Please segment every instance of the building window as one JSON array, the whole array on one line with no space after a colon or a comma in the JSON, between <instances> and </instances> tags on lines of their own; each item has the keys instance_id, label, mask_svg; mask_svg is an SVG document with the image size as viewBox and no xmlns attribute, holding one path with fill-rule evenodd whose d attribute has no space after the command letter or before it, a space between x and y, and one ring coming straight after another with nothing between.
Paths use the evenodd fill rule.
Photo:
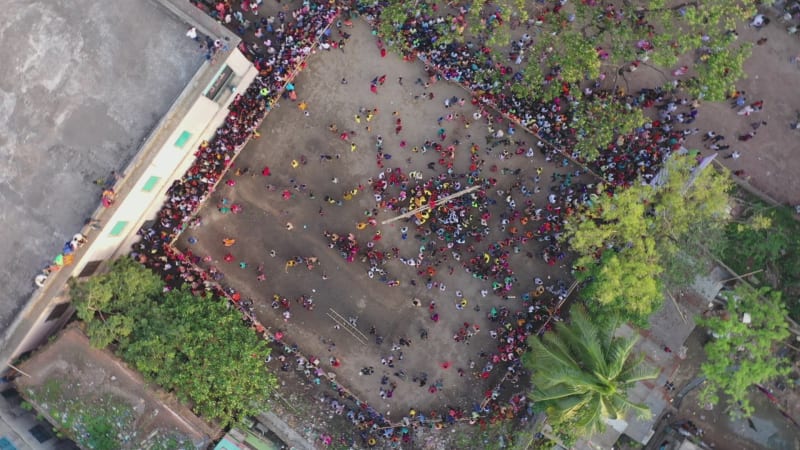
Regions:
<instances>
[{"instance_id":1,"label":"building window","mask_svg":"<svg viewBox=\"0 0 800 450\"><path fill-rule=\"evenodd\" d=\"M153 190L160 180L160 177L155 176L151 176L146 182L141 190L145 192L150 192Z\"/></svg>"},{"instance_id":2,"label":"building window","mask_svg":"<svg viewBox=\"0 0 800 450\"><path fill-rule=\"evenodd\" d=\"M128 221L118 221L114 226L110 232L110 235L115 237L120 235L128 224Z\"/></svg>"},{"instance_id":3,"label":"building window","mask_svg":"<svg viewBox=\"0 0 800 450\"><path fill-rule=\"evenodd\" d=\"M70 306L70 302L64 302L55 306L47 318L45 322L47 322L55 320L60 319Z\"/></svg>"},{"instance_id":4,"label":"building window","mask_svg":"<svg viewBox=\"0 0 800 450\"><path fill-rule=\"evenodd\" d=\"M189 132L184 130L180 135L176 141L175 146L179 148L183 148L189 140L191 138L192 134Z\"/></svg>"},{"instance_id":5,"label":"building window","mask_svg":"<svg viewBox=\"0 0 800 450\"><path fill-rule=\"evenodd\" d=\"M226 89L225 89L228 82L235 75L232 69L226 65L218 72L213 80L206 89L204 95L209 99L216 102L218 101L220 96Z\"/></svg>"},{"instance_id":6,"label":"building window","mask_svg":"<svg viewBox=\"0 0 800 450\"><path fill-rule=\"evenodd\" d=\"M28 431L39 443L43 443L53 438L54 436L46 427L41 424L37 424Z\"/></svg>"}]
</instances>

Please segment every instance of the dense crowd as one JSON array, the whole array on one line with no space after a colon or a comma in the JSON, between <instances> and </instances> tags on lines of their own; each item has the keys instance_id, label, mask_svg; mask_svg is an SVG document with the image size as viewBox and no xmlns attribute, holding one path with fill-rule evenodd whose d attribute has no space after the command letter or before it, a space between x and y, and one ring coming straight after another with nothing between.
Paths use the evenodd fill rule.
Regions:
<instances>
[{"instance_id":1,"label":"dense crowd","mask_svg":"<svg viewBox=\"0 0 800 450\"><path fill-rule=\"evenodd\" d=\"M582 162L583 156L573 150L577 139L576 130L572 125L574 107L578 100L573 90L582 88L559 82L557 68L545 77L545 83L561 84L561 94L548 103L521 97L512 93L512 86L522 80L521 54L532 46L536 40L527 33L512 41L507 62L503 60L503 55L494 53L481 42L447 42L440 30L454 30L466 21L463 8L458 15L437 13L434 8L421 6L419 15L409 18L397 27L397 38L405 40L401 44L425 63L429 77L439 77L461 84L473 94L473 104L482 107L491 107L543 139L541 145L549 147L550 157L559 163L567 155ZM587 165L597 173L610 185L628 185L640 176L653 177L665 159L682 145L685 133L675 130L670 120L652 121L629 134L618 136L617 140L601 151L601 157ZM670 93L646 89L634 96L600 90L600 80L596 80L594 87L581 90L581 101L591 101L596 98L624 102L633 107L648 107L642 96L650 100L649 106L668 97ZM358 10L371 22L379 24L383 1L369 4L360 2ZM546 21L553 9L543 11L537 20ZM684 115L693 121L697 113L696 107ZM504 137L504 130L498 130L494 137ZM484 108L484 117L493 120L488 111Z\"/></svg>"},{"instance_id":2,"label":"dense crowd","mask_svg":"<svg viewBox=\"0 0 800 450\"><path fill-rule=\"evenodd\" d=\"M217 130L213 138L202 143L194 155L195 161L182 178L174 182L167 192L167 199L153 224L140 230L142 240L135 246L133 256L145 265L163 272L168 280L175 280L174 286L186 283L201 291L208 275L196 273L181 261L200 263L199 258L192 255L176 255L171 246L174 239L187 227L200 225L203 219L195 214L228 169L234 156L255 133L257 128L279 96L288 94L295 71L301 68L308 53L317 38L337 14L337 10L320 4L308 4L292 14L294 22L280 32L280 39L276 38L274 59L260 63L261 72L245 92L237 94L229 106L229 112L224 122ZM232 207L221 205L219 210L232 211ZM227 12L224 6L218 9Z\"/></svg>"},{"instance_id":3,"label":"dense crowd","mask_svg":"<svg viewBox=\"0 0 800 450\"><path fill-rule=\"evenodd\" d=\"M294 21L275 31L273 51L267 50L270 57L265 59L255 54L260 74L246 91L237 95L229 107L229 114L210 141L203 142L195 154L195 161L183 177L172 184L167 193L167 199L153 224L140 230L141 240L135 244L131 256L143 264L161 273L171 289L186 285L198 296L219 295L230 300L243 314L244 321L262 334L266 330L256 321L251 300L242 298L233 288L224 287L218 283L223 277L221 272L214 270L204 271L197 268L204 259L188 250L184 254L173 248L172 243L184 229L202 225L202 217L195 215L231 165L232 158L255 133L258 126L280 95L290 96L294 88L291 83L296 71L304 67L304 59L319 37L326 36L324 31L336 16L337 10L324 5L309 3L291 15ZM391 440L408 439L408 428L399 427L395 430L387 420L365 403L361 402L332 379L329 386L337 393L341 404L349 403L348 418L358 426L361 439L366 444L375 443L375 437L385 437ZM319 367L319 362L315 357L306 358L298 354L298 346L283 344L281 332L271 337L276 341L278 359L296 358L297 368L319 383L324 374ZM235 212L234 206L224 202L218 209L221 213ZM281 369L288 370L289 366L284 363Z\"/></svg>"},{"instance_id":4,"label":"dense crowd","mask_svg":"<svg viewBox=\"0 0 800 450\"><path fill-rule=\"evenodd\" d=\"M426 65L429 78L455 81L470 91L479 110L471 119L489 123L485 148L469 143L470 165L468 173L456 173L452 161L458 148L468 145L446 137L445 128L419 146L423 154L430 151L439 155L428 167L439 174L429 178L385 166L389 159L378 142L377 175L369 181L378 210L406 213L425 204L433 207L417 213L400 230L403 238L419 240L419 252L403 257L397 248L379 249L379 231L363 246L354 234L325 232L330 243L347 261L367 261L371 275L390 285L400 284L383 267L388 261L397 259L414 269L425 287L445 292L445 284L437 280L436 273L456 265L492 287L479 293L513 298L518 281L508 260L518 252L534 258L531 248L539 241L539 257L552 266L567 257L558 240L565 219L580 207L597 199L597 185L580 181L585 171L570 169L552 175L546 204L536 205L531 197L543 189L542 168L536 167L536 175L511 172L515 180L507 186L497 181L498 167L485 159L540 158L567 168L569 157L580 160L582 155L569 151L575 144L575 132L570 127L574 87L564 85L560 96L547 103L524 99L512 94L509 87L521 77L510 64L520 60L520 50L529 48L533 40L527 34L512 44L511 62L505 63L481 44L439 43L438 24L450 23L461 26L464 14L441 16L428 9L400 25L406 44ZM195 269L204 259L190 251L181 254L172 248L173 240L186 228L203 224L196 213L230 166L233 157L249 139L279 96L294 97L293 77L315 47L342 48L348 35L340 30L341 40L334 39L328 26L336 17L338 9L309 1L289 16L283 13L250 21L227 2L217 2L216 17L228 23L238 21L238 33L255 33L256 39L241 43L239 48L252 59L260 74L251 86L233 100L228 116L211 141L201 144L191 169L168 189L168 198L153 225L141 230L142 240L134 247L133 256L149 267L159 270L173 287L186 284L199 296L213 290L231 299L244 313L247 322L254 323L252 304L230 288L218 288L222 273ZM653 177L666 157L680 148L685 136L697 130L675 130L680 123L691 123L697 115L696 107L660 89L644 90L630 97L597 89L583 92L583 98L618 96L633 107L659 107L660 117L611 143L591 166L608 184L622 186ZM557 307L568 294L564 281L535 278L533 289L521 295L519 312L504 307L486 312L497 348L480 354L482 361L470 362L470 369L484 379L500 371L503 380L518 381L527 336L544 330L551 319L560 320ZM525 399L515 395L505 407L494 401L501 396L500 387L486 391L484 401L468 411L448 406L426 413L411 410L396 426L333 380L329 381L339 397L325 398L334 414L343 415L357 427L363 444L372 445L377 437L397 442L408 441L414 428L464 420L482 424L518 414L525 418L533 416ZM278 357L283 371L294 367L319 384L325 375L317 358L299 356L297 346L285 345L278 336ZM514 126L495 129L503 117L492 114L493 109L543 139L533 148L513 139ZM373 22L379 21L382 3L361 4L358 11ZM426 374L417 374L410 380L433 393L442 388L440 380L429 381ZM466 323L453 334L457 342L466 341L480 331L477 325ZM395 380L381 379L381 394L391 396L396 382L406 380L406 373L397 370ZM475 190L441 205L436 201L468 187ZM450 98L444 101L445 108L465 105L464 99ZM456 289L456 307L466 308L468 300ZM431 320L437 321L440 306L430 303ZM457 116L467 128L470 120L455 113L446 115L448 122ZM245 12L258 9L258 1L239 6ZM235 212L235 205L221 204L220 212ZM404 343L400 343L385 360L391 362ZM385 81L376 77L373 93ZM546 81L556 83L558 74L551 74ZM361 229L377 223L370 217ZM341 200L327 197L330 204L341 204ZM500 232L502 238L491 240L488 236ZM403 130L398 118L397 135ZM361 372L372 375L371 366Z\"/></svg>"}]
</instances>

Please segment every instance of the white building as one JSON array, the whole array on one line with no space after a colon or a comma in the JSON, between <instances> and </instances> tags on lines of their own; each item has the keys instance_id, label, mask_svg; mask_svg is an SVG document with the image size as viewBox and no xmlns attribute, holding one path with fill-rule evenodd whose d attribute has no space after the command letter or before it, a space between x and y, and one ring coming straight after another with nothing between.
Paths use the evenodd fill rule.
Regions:
<instances>
[{"instance_id":1,"label":"white building","mask_svg":"<svg viewBox=\"0 0 800 450\"><path fill-rule=\"evenodd\" d=\"M12 158L0 170L0 209L8 210L12 204L3 193L2 182L19 172L46 181L29 186L30 196L44 195L51 204L38 208L33 203L13 217L4 217L7 244L29 239L40 245L32 250L30 245L5 245L6 273L0 273L0 280L7 279L0 303L0 374L5 373L17 358L33 350L67 322L72 312L67 293L69 278L89 276L103 269L107 261L129 252L143 223L154 218L171 183L182 176L192 163L198 145L211 137L227 115L227 107L237 92L244 91L258 72L236 48L239 39L185 0L166 0L135 2L115 0L99 3L89 0L54 0L45 7L33 4L13 18L10 25L0 25L0 37L3 41L15 31L13 24L42 32L42 39L62 38L54 34L78 31L62 48L47 48L13 67L4 79L14 84L7 90L21 96L53 81L55 94L26 100L52 109L51 129L46 124L23 122L19 129L9 128L7 135L19 137L10 143L0 138L0 157L27 151L29 158L37 149L26 150L25 127L51 133L53 142L77 141L69 150L41 155L43 162L20 169L25 161ZM59 242L69 241L78 231L87 237L87 242L73 254L72 262L46 277L41 287L30 292L37 269L60 253ZM113 136L101 145L120 149L107 165L102 163L105 153L93 158L91 151L109 130L117 126L143 129L141 136ZM107 208L100 205L100 187L92 185L90 178L109 173L112 168L123 176L114 184L114 203ZM224 40L226 49L207 61L199 44L185 35L194 26L201 35ZM42 72L37 80L28 79L29 66L47 65L51 58L58 59L59 51L76 57L63 62L74 64L51 77L50 72L62 70L57 67ZM108 114L120 100L129 108L140 107L108 126ZM164 114L150 132L135 123L137 115L154 120ZM97 110L74 110L73 105L89 96ZM58 99L59 87L72 86L70 98ZM175 88L169 99L162 98L171 93L160 88L170 82ZM46 240L33 235L41 228L51 235ZM0 88L0 119L4 111L4 90ZM76 189L58 179L73 176ZM97 221L98 226L81 225L87 216ZM82 160L74 169L67 166L76 160ZM166 107L160 109L149 104L160 102ZM110 77L132 78L124 82ZM57 171L68 167L67 175ZM93 57L106 58L98 63ZM14 127L13 119L5 126Z\"/></svg>"}]
</instances>

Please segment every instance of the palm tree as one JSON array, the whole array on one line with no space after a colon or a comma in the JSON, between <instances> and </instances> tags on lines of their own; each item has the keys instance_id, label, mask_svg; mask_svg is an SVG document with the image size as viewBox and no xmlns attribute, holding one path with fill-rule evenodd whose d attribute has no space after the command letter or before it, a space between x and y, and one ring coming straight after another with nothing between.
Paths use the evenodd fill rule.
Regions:
<instances>
[{"instance_id":1,"label":"palm tree","mask_svg":"<svg viewBox=\"0 0 800 450\"><path fill-rule=\"evenodd\" d=\"M596 323L589 319L583 307L579 306L571 309L571 320L570 324L558 323L554 331L545 334L543 340L533 335L529 339L530 352L524 356L524 364L532 373L533 388L529 396L537 405L537 409L545 412L555 431L561 430L572 436L586 436L604 430L606 419L620 419L629 410L635 410L643 417L648 417L650 412L646 405L632 403L627 397L627 389L639 381L657 378L658 370L649 369L642 365L643 357L633 357L632 352L636 339L619 338L612 335L619 322Z\"/></svg>"}]
</instances>

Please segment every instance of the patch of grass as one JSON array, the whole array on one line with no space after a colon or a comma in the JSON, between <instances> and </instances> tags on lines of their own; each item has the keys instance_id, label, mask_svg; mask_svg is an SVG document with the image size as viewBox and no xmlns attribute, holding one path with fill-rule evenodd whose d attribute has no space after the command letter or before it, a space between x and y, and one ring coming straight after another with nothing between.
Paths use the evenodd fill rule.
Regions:
<instances>
[{"instance_id":1,"label":"patch of grass","mask_svg":"<svg viewBox=\"0 0 800 450\"><path fill-rule=\"evenodd\" d=\"M41 405L45 405L57 402L62 398L63 390L61 382L55 379L48 379L37 390L28 389L28 394L32 400Z\"/></svg>"},{"instance_id":2,"label":"patch of grass","mask_svg":"<svg viewBox=\"0 0 800 450\"><path fill-rule=\"evenodd\" d=\"M115 423L111 422L111 418L102 415L96 416L89 416L84 419L84 423L86 432L86 437L85 442L88 447L98 450L112 450L118 447L119 443L116 437Z\"/></svg>"},{"instance_id":3,"label":"patch of grass","mask_svg":"<svg viewBox=\"0 0 800 450\"><path fill-rule=\"evenodd\" d=\"M177 433L160 433L149 443L148 448L152 450L170 450L189 449L194 448L194 445L183 436Z\"/></svg>"},{"instance_id":4,"label":"patch of grass","mask_svg":"<svg viewBox=\"0 0 800 450\"><path fill-rule=\"evenodd\" d=\"M47 413L54 423L57 433L71 438L82 447L98 450L109 450L120 448L124 442L134 435L132 427L134 420L134 413L132 407L123 399L112 396L106 396L96 399L75 399L64 395L64 387L61 381L56 379L49 379L37 388L29 388L25 391L29 399L40 409L40 413Z\"/></svg>"}]
</instances>

